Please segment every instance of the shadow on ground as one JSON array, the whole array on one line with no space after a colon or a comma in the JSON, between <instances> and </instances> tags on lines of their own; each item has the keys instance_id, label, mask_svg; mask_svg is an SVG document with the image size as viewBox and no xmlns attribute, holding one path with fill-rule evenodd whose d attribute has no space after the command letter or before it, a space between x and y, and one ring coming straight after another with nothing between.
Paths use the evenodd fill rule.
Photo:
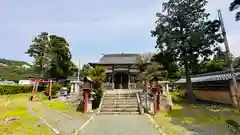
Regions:
<instances>
[{"instance_id":1,"label":"shadow on ground","mask_svg":"<svg viewBox=\"0 0 240 135\"><path fill-rule=\"evenodd\" d=\"M219 104L211 102L202 101L198 100L195 104L190 104L186 102L184 98L183 98L178 97L173 99L174 105L172 111L164 111L160 112L157 116L155 116L156 121L163 127L164 131L171 135L175 134L179 135L183 134L184 135L188 134L201 135L231 135L238 134L230 130L225 122L225 120L229 120L230 119L240 123L240 115L239 111L234 110L231 106Z\"/></svg>"}]
</instances>

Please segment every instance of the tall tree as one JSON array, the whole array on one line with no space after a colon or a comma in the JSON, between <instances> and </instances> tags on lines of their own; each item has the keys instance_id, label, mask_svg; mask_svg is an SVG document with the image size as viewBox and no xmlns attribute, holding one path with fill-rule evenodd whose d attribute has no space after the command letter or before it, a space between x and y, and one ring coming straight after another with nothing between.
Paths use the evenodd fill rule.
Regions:
<instances>
[{"instance_id":1,"label":"tall tree","mask_svg":"<svg viewBox=\"0 0 240 135\"><path fill-rule=\"evenodd\" d=\"M46 32L42 32L42 33L34 38L32 43L26 53L27 54L35 59L35 63L34 67L36 68L38 72L40 77L45 78L54 78L58 79L65 78L70 75L72 74L72 69L74 66L71 60L71 54L69 50L69 45L67 41L62 37L61 37L54 35L50 35Z\"/></svg>"},{"instance_id":2,"label":"tall tree","mask_svg":"<svg viewBox=\"0 0 240 135\"><path fill-rule=\"evenodd\" d=\"M73 62L71 60L72 56L70 51L69 49L69 45L67 41L62 37L61 37L54 35L50 35L50 52L49 54L51 58L51 61L47 75L52 78L65 78L73 74L72 69L74 66Z\"/></svg>"},{"instance_id":3,"label":"tall tree","mask_svg":"<svg viewBox=\"0 0 240 135\"><path fill-rule=\"evenodd\" d=\"M46 32L42 32L42 33L38 35L33 39L32 43L26 53L27 54L31 57L33 57L35 59L34 64L35 62L35 67L38 72L40 77L44 77L46 65L46 63L50 63L48 61L47 55L45 54L47 54L49 50L47 50L47 46L49 43L48 37L48 33Z\"/></svg>"},{"instance_id":4,"label":"tall tree","mask_svg":"<svg viewBox=\"0 0 240 135\"><path fill-rule=\"evenodd\" d=\"M170 55L169 55L164 52L159 52L159 53L153 56L152 61L156 61L157 62L161 65L163 66L163 68L166 72L167 73L163 75L165 75L166 76L163 76L169 80L176 80L180 78L181 77L180 74L179 68L180 68Z\"/></svg>"},{"instance_id":5,"label":"tall tree","mask_svg":"<svg viewBox=\"0 0 240 135\"><path fill-rule=\"evenodd\" d=\"M232 11L233 11L239 8L240 6L240 0L234 0L234 1L230 3L230 5L229 10ZM235 21L239 21L240 19L240 12L237 12L236 15L235 19L237 20Z\"/></svg>"},{"instance_id":6,"label":"tall tree","mask_svg":"<svg viewBox=\"0 0 240 135\"><path fill-rule=\"evenodd\" d=\"M164 52L172 56L174 61L178 61L179 65L184 65L186 78L187 88L188 97L190 101L194 102L195 100L192 90L192 84L190 76L191 70L191 64L199 60L200 57L204 58L209 56L213 54L213 49L218 42L222 42L221 33L220 35L219 28L220 25L218 20L208 20L209 13L207 13L205 9L205 5L207 4L207 0L171 0L163 3L163 9L162 13L157 13L158 20L156 21L157 27L151 32L153 37L157 37L156 46L160 52Z\"/></svg>"}]
</instances>

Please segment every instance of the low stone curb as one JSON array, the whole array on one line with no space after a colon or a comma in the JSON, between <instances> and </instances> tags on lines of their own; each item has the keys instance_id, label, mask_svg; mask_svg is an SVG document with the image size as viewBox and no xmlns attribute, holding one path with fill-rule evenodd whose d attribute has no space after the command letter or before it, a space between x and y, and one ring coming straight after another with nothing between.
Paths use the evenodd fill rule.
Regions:
<instances>
[{"instance_id":1,"label":"low stone curb","mask_svg":"<svg viewBox=\"0 0 240 135\"><path fill-rule=\"evenodd\" d=\"M150 120L152 124L153 124L155 129L157 129L157 130L160 134L161 135L166 135L166 133L164 133L163 129L159 126L150 114L145 113L144 115L146 115Z\"/></svg>"},{"instance_id":2,"label":"low stone curb","mask_svg":"<svg viewBox=\"0 0 240 135\"><path fill-rule=\"evenodd\" d=\"M92 114L90 118L79 128L75 134L75 135L79 135L80 132L86 127L89 122L93 120L96 115L95 113L93 114Z\"/></svg>"},{"instance_id":3,"label":"low stone curb","mask_svg":"<svg viewBox=\"0 0 240 135\"><path fill-rule=\"evenodd\" d=\"M60 132L46 121L46 120L41 117L42 116L36 115L38 114L31 109L33 108L30 108L28 109L30 113L36 117L38 117L42 122L48 126L48 127L54 134L59 135L60 135Z\"/></svg>"}]
</instances>

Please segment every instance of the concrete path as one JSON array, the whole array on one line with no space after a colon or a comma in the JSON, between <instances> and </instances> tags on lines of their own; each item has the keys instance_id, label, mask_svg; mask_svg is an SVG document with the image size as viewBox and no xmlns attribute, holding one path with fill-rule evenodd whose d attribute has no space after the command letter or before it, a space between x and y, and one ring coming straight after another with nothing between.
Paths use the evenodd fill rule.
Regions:
<instances>
[{"instance_id":1,"label":"concrete path","mask_svg":"<svg viewBox=\"0 0 240 135\"><path fill-rule=\"evenodd\" d=\"M61 113L43 105L38 103L35 103L34 106L32 104L31 106L34 110L37 115L41 117L47 122L54 128L58 130L59 131L61 135L71 135L74 130L77 131L78 128L82 125L83 125L86 120L86 118L80 118L84 116L81 116L71 115L72 118L67 117Z\"/></svg>"},{"instance_id":2,"label":"concrete path","mask_svg":"<svg viewBox=\"0 0 240 135\"><path fill-rule=\"evenodd\" d=\"M80 132L80 135L159 135L159 134L154 127L154 126L151 122L147 116L143 115L98 115L83 129L84 130Z\"/></svg>"}]
</instances>

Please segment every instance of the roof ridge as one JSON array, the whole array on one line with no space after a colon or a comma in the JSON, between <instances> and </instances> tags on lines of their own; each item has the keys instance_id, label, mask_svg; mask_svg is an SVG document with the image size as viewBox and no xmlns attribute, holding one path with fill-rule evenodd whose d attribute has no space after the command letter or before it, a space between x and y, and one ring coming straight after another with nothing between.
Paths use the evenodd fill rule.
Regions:
<instances>
[{"instance_id":1,"label":"roof ridge","mask_svg":"<svg viewBox=\"0 0 240 135\"><path fill-rule=\"evenodd\" d=\"M217 75L222 74L230 73L230 70L228 69L226 70L219 71L213 72L205 73L193 75L191 75L191 78L205 76ZM240 72L240 68L236 68L235 70L235 74L237 72ZM181 77L184 78L186 77Z\"/></svg>"}]
</instances>

